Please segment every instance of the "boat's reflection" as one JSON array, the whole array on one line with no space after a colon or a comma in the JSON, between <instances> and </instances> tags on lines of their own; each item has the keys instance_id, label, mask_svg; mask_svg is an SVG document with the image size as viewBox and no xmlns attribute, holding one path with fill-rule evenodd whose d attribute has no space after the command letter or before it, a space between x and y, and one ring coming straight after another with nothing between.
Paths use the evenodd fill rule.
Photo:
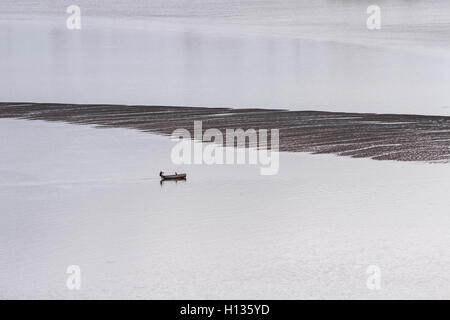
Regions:
<instances>
[{"instance_id":1,"label":"boat's reflection","mask_svg":"<svg viewBox=\"0 0 450 320\"><path fill-rule=\"evenodd\" d=\"M162 179L160 180L160 184L162 187L164 183L173 183L178 184L178 182L183 183L185 183L187 179Z\"/></svg>"}]
</instances>

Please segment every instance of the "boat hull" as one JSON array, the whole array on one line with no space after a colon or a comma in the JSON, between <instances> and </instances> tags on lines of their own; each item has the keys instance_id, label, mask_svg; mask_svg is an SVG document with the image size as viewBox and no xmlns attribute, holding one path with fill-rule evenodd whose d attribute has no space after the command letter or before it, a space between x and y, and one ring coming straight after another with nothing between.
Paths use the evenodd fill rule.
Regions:
<instances>
[{"instance_id":1,"label":"boat hull","mask_svg":"<svg viewBox=\"0 0 450 320\"><path fill-rule=\"evenodd\" d=\"M178 174L176 175L162 175L161 178L163 180L182 180L186 179L186 174Z\"/></svg>"}]
</instances>

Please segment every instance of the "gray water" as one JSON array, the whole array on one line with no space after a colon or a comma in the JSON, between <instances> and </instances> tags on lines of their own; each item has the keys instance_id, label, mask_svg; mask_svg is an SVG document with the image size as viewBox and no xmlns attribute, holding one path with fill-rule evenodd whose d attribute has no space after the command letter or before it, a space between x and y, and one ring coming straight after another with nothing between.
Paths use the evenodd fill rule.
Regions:
<instances>
[{"instance_id":1,"label":"gray water","mask_svg":"<svg viewBox=\"0 0 450 320\"><path fill-rule=\"evenodd\" d=\"M67 31L65 7L59 2L3 1L0 5L0 101L103 103L165 105L259 107L288 108L296 110L312 109L316 110L450 115L450 92L447 85L450 79L449 39L450 5L447 1L407 2L403 1L378 1L382 11L382 30L370 31L365 27L367 1L226 1L78 1L82 11L82 30Z\"/></svg>"},{"instance_id":2,"label":"gray water","mask_svg":"<svg viewBox=\"0 0 450 320\"><path fill-rule=\"evenodd\" d=\"M257 165L173 165L169 156L174 143L167 138L127 129L103 129L53 122L0 119L0 284L0 298L74 299L78 298L211 299L253 299L432 298L447 299L450 293L449 207L450 169L449 165L342 158L330 155L312 155L301 153L280 153L280 172L273 176L261 176ZM78 265L81 269L81 289L71 291L66 286L68 265ZM168 172L188 172L187 182L160 184L158 173L161 169ZM369 290L366 285L369 265L377 265L381 271L381 290Z\"/></svg>"},{"instance_id":3,"label":"gray water","mask_svg":"<svg viewBox=\"0 0 450 320\"><path fill-rule=\"evenodd\" d=\"M448 164L402 163L299 153L280 153L280 174L262 177L257 166L201 166L175 167L170 160L171 142L165 138L125 129L95 129L90 127L38 121L0 119L0 298L244 298L251 299L306 298L448 298L450 293L448 196L450 172ZM450 114L449 35L450 5L449 1L378 1L382 9L382 30L373 32L365 29L366 9L370 1L169 1L76 1L82 8L82 31L68 31L65 26L65 2L9 0L0 2L0 101L16 101L259 107L393 113ZM79 265L83 274L80 292L66 289L67 266ZM157 173L161 170L189 173L187 182L160 185ZM370 264L381 268L381 291L368 290L366 284Z\"/></svg>"}]
</instances>

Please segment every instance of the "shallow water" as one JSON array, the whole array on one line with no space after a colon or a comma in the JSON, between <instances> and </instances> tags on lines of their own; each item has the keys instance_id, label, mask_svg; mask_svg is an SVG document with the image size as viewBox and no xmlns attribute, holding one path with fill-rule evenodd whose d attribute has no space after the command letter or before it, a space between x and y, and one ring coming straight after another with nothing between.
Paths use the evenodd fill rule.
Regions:
<instances>
[{"instance_id":1,"label":"shallow water","mask_svg":"<svg viewBox=\"0 0 450 320\"><path fill-rule=\"evenodd\" d=\"M126 129L97 129L85 126L22 120L0 119L0 298L173 298L195 299L208 298L258 299L299 298L448 298L450 291L449 214L450 167L446 165L353 159L324 155L281 153L279 175L260 176L258 166L200 165L177 167L171 165L170 151L173 144L169 139ZM65 287L68 265L80 265L82 277L81 291L71 291ZM189 173L187 182L160 184L157 175L161 169ZM369 265L380 266L382 279L380 292L368 290L366 269Z\"/></svg>"}]
</instances>

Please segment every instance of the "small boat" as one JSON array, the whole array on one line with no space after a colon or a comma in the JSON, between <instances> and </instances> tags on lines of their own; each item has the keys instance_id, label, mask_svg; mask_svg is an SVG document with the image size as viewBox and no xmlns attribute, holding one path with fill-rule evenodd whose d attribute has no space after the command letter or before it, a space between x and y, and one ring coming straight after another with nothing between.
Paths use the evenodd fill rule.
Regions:
<instances>
[{"instance_id":1,"label":"small boat","mask_svg":"<svg viewBox=\"0 0 450 320\"><path fill-rule=\"evenodd\" d=\"M160 172L160 176L162 180L185 180L187 175L185 173L181 174L176 173L172 175L165 175L161 170Z\"/></svg>"}]
</instances>

